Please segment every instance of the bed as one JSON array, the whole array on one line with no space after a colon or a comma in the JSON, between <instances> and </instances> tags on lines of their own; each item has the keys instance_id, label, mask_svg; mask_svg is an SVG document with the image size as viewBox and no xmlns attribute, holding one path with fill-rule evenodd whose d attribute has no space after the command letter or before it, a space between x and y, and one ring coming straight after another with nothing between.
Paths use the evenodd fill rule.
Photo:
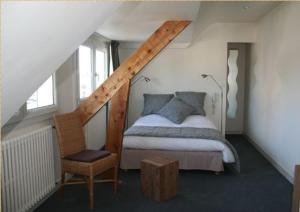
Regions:
<instances>
[{"instance_id":1,"label":"bed","mask_svg":"<svg viewBox=\"0 0 300 212\"><path fill-rule=\"evenodd\" d=\"M121 169L139 169L141 160L145 158L157 155L164 156L179 160L179 169L196 170L206 170L220 172L224 170L224 163L232 165L237 172L239 172L239 162L237 154L234 148L219 132L211 121L206 116L198 115L189 115L181 124L177 124L162 116L155 114L149 114L141 117L125 132L123 142L123 148L121 162Z\"/></svg>"}]
</instances>

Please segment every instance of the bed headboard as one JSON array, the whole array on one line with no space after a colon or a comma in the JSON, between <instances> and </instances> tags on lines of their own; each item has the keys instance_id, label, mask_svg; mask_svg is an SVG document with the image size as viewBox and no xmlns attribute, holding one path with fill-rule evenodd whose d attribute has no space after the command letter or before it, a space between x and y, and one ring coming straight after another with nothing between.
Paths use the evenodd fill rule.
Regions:
<instances>
[{"instance_id":1,"label":"bed headboard","mask_svg":"<svg viewBox=\"0 0 300 212\"><path fill-rule=\"evenodd\" d=\"M205 100L204 108L207 116L215 125L220 131L221 127L221 94L216 92L212 92L202 91L207 93ZM143 92L141 92L137 90L136 90L132 92L131 92L129 101L130 107L129 105L128 118L128 126L131 126L140 116L143 109ZM163 94L170 93L175 93L175 91L162 91L158 92L146 92L149 93L155 93L159 94L159 93ZM200 91L198 90L198 92L202 92Z\"/></svg>"}]
</instances>

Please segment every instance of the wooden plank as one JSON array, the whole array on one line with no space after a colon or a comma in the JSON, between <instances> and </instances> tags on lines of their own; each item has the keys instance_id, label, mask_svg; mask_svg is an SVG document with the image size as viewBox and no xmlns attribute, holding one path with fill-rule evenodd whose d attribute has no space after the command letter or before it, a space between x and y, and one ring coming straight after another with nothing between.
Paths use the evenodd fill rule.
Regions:
<instances>
[{"instance_id":1,"label":"wooden plank","mask_svg":"<svg viewBox=\"0 0 300 212\"><path fill-rule=\"evenodd\" d=\"M81 120L83 125L87 123L89 119L93 117L112 97L124 84L134 77L137 73L141 71L143 67L147 64L165 47L191 22L189 21L167 21L148 38L130 57L126 59L108 79L95 91L84 101L83 101L75 111L79 112Z\"/></svg>"},{"instance_id":2,"label":"wooden plank","mask_svg":"<svg viewBox=\"0 0 300 212\"><path fill-rule=\"evenodd\" d=\"M106 149L111 152L119 154L118 155L120 159L121 148L122 149L123 134L125 127L126 115L128 103L129 90L130 86L130 80L123 85L120 89L113 97L111 101L110 109L109 114L109 118L107 134Z\"/></svg>"},{"instance_id":3,"label":"wooden plank","mask_svg":"<svg viewBox=\"0 0 300 212\"><path fill-rule=\"evenodd\" d=\"M300 165L297 165L295 168L294 186L293 199L293 201L292 212L299 212L300 210Z\"/></svg>"},{"instance_id":4,"label":"wooden plank","mask_svg":"<svg viewBox=\"0 0 300 212\"><path fill-rule=\"evenodd\" d=\"M141 162L141 177L142 191L144 195L156 201L164 201L168 200L172 198L177 195L178 174L179 162L175 160L167 159L163 157L155 157L152 162L152 158L146 160L146 159Z\"/></svg>"},{"instance_id":5,"label":"wooden plank","mask_svg":"<svg viewBox=\"0 0 300 212\"><path fill-rule=\"evenodd\" d=\"M118 165L120 164L121 154L123 139L123 134L125 127L127 107L128 105L128 99L130 87L130 81L128 81L128 82L124 84L118 92L112 97L110 106L108 126L107 129L106 149L107 150L114 153L117 153L117 157ZM115 170L111 169L101 175L102 180L103 179L111 179L114 175L114 171Z\"/></svg>"}]
</instances>

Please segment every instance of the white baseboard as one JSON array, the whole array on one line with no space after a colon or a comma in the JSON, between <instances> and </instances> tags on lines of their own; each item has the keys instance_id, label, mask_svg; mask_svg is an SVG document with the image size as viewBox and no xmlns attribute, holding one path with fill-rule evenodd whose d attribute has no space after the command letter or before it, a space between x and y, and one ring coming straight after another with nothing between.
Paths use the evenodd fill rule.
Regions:
<instances>
[{"instance_id":1,"label":"white baseboard","mask_svg":"<svg viewBox=\"0 0 300 212\"><path fill-rule=\"evenodd\" d=\"M292 176L281 166L268 154L254 141L248 136L250 135L245 134L244 135L246 138L256 149L258 151L275 167L289 182L293 184L294 182L294 177Z\"/></svg>"},{"instance_id":2,"label":"white baseboard","mask_svg":"<svg viewBox=\"0 0 300 212\"><path fill-rule=\"evenodd\" d=\"M245 133L242 131L226 131L226 133L224 134L228 135L226 134L231 135L240 135Z\"/></svg>"}]
</instances>

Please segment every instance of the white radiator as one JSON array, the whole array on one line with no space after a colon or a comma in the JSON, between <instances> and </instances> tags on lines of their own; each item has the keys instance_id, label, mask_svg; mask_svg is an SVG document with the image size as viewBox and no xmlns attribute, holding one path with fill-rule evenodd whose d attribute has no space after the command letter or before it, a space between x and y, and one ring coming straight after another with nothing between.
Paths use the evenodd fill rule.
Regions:
<instances>
[{"instance_id":1,"label":"white radiator","mask_svg":"<svg viewBox=\"0 0 300 212\"><path fill-rule=\"evenodd\" d=\"M5 212L16 212L27 211L50 192L55 188L54 164L52 131L51 125L22 136L8 140L2 142L2 210Z\"/></svg>"}]
</instances>

